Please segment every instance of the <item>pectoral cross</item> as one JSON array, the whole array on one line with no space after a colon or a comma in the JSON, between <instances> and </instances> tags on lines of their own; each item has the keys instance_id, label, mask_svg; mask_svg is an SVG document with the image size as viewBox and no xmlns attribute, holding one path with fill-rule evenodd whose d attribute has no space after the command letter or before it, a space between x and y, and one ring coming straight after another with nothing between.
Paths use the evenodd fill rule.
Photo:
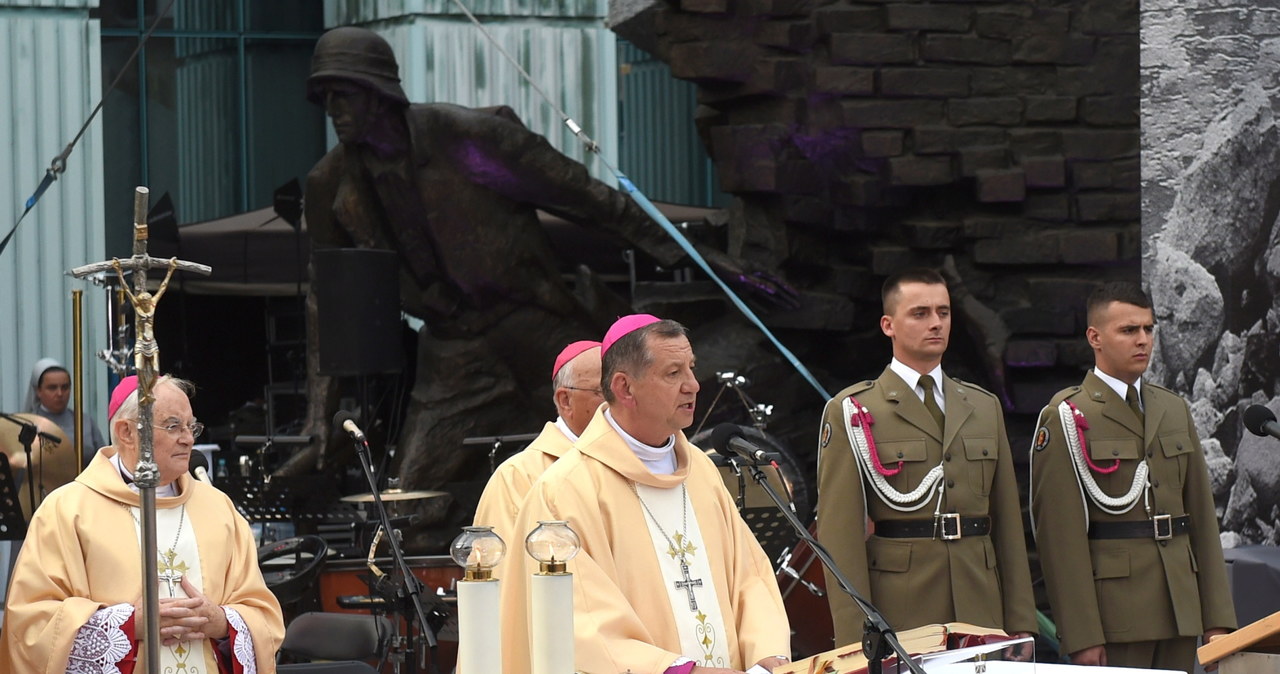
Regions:
<instances>
[{"instance_id":1,"label":"pectoral cross","mask_svg":"<svg viewBox=\"0 0 1280 674\"><path fill-rule=\"evenodd\" d=\"M677 589L682 589L686 591L688 596L690 610L695 612L698 610L694 590L695 587L701 587L703 583L702 579L691 579L689 571L689 567L683 556L680 559L680 567L684 580L673 583Z\"/></svg>"},{"instance_id":2,"label":"pectoral cross","mask_svg":"<svg viewBox=\"0 0 1280 674\"><path fill-rule=\"evenodd\" d=\"M166 583L169 595L169 597L175 597L175 584L182 582L183 574L172 568L169 568L158 572L157 577L159 581Z\"/></svg>"}]
</instances>

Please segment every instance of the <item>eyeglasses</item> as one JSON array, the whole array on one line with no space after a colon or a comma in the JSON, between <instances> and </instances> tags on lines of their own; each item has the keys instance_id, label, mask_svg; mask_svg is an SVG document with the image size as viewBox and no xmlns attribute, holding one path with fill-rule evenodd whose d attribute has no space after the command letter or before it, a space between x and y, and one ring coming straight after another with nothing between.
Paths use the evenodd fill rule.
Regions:
<instances>
[{"instance_id":1,"label":"eyeglasses","mask_svg":"<svg viewBox=\"0 0 1280 674\"><path fill-rule=\"evenodd\" d=\"M173 437L180 437L183 430L189 430L192 434L193 438L199 438L206 426L200 422L192 422L185 424L175 421L165 425L153 425L154 428L163 430Z\"/></svg>"},{"instance_id":2,"label":"eyeglasses","mask_svg":"<svg viewBox=\"0 0 1280 674\"><path fill-rule=\"evenodd\" d=\"M597 395L602 395L602 389L598 388L586 388L570 386L561 387L569 390L584 391L593 393Z\"/></svg>"}]
</instances>

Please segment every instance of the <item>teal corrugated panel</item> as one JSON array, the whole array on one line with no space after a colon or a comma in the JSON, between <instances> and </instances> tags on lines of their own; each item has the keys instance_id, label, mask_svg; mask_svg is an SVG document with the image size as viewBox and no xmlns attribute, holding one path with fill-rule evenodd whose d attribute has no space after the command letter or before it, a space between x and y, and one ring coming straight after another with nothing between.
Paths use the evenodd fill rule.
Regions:
<instances>
[{"instance_id":1,"label":"teal corrugated panel","mask_svg":"<svg viewBox=\"0 0 1280 674\"><path fill-rule=\"evenodd\" d=\"M60 179L52 185L26 219L0 260L0 410L15 411L21 408L30 367L43 355L69 362L72 356L70 290L85 289L86 412L100 417L105 409L106 369L91 354L105 346L104 298L100 289L64 276L67 269L104 258L101 127L95 123L78 143ZM42 6L52 11L6 13L0 5L0 90L10 92L7 105L0 107L0 146L7 149L0 162L0 225L7 233L53 158L73 138L101 95L99 28L84 9L97 3L47 0L35 3L11 3L7 6Z\"/></svg>"}]
</instances>

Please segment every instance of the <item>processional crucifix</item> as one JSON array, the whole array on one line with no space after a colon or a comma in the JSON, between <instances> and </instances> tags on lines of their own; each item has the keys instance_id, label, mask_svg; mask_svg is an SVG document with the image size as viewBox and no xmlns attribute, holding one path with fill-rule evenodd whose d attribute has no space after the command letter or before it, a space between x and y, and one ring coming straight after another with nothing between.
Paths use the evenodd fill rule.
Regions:
<instances>
[{"instance_id":1,"label":"processional crucifix","mask_svg":"<svg viewBox=\"0 0 1280 674\"><path fill-rule=\"evenodd\" d=\"M140 496L145 633L146 669L153 674L158 671L160 636L158 616L159 589L155 510L155 491L159 478L159 471L154 459L152 414L154 401L154 386L159 373L159 350L154 335L154 323L156 306L175 270L191 272L206 276L211 273L211 267L174 258L166 260L152 257L147 254L148 238L147 216L149 189L140 185L135 191L132 257L126 260L114 259L74 268L71 272L77 279L114 269L125 289L135 313L135 336L134 359L138 383L139 419L139 455L134 475ZM147 271L154 267L168 267L168 273L154 297L147 289ZM123 269L132 271L135 290L129 291L123 277Z\"/></svg>"}]
</instances>

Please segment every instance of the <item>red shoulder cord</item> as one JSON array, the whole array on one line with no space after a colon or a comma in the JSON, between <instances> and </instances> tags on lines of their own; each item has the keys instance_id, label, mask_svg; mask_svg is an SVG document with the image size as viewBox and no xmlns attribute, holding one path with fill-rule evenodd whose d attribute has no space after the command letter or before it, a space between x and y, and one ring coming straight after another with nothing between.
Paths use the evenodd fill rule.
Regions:
<instances>
[{"instance_id":1,"label":"red shoulder cord","mask_svg":"<svg viewBox=\"0 0 1280 674\"><path fill-rule=\"evenodd\" d=\"M867 441L870 455L875 468L878 473L885 476L891 476L901 472L904 462L898 462L898 467L891 470L884 467L879 458L871 428L875 422L869 411L850 395L855 410L850 419L851 427L863 427L863 434Z\"/></svg>"},{"instance_id":2,"label":"red shoulder cord","mask_svg":"<svg viewBox=\"0 0 1280 674\"><path fill-rule=\"evenodd\" d=\"M1077 430L1077 436L1079 443L1081 452L1090 469L1095 472L1102 474L1108 474L1117 470L1121 464L1119 459L1114 460L1113 465L1107 468L1100 467L1093 462L1088 451L1084 432L1088 430L1089 426L1085 417L1071 401L1065 401L1072 411L1074 420Z\"/></svg>"}]
</instances>

